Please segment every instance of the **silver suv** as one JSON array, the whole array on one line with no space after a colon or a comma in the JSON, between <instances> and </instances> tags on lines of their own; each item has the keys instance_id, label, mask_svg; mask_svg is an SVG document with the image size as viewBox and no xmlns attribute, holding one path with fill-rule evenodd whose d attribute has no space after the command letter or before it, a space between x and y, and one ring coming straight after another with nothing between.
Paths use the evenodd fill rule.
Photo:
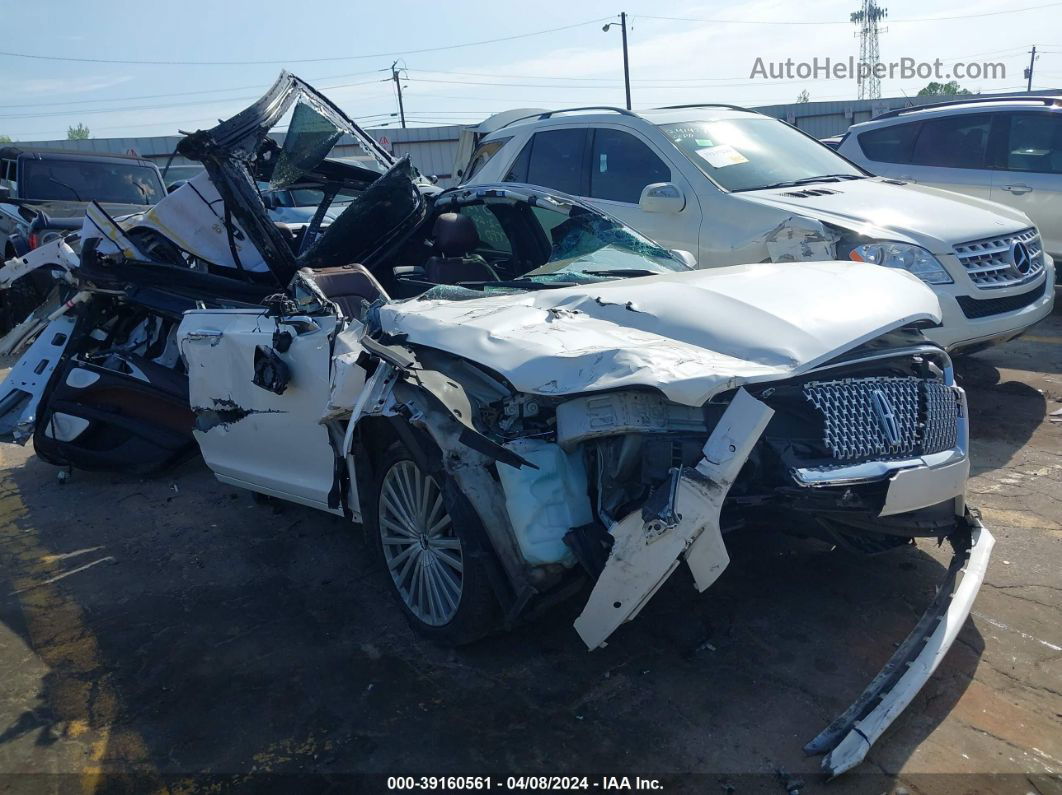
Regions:
<instances>
[{"instance_id":1,"label":"silver suv","mask_svg":"<svg viewBox=\"0 0 1062 795\"><path fill-rule=\"evenodd\" d=\"M970 99L892 111L852 127L838 149L841 154L875 174L949 190L1004 204L1026 213L1040 230L1046 252L1056 259L1062 254L1062 97L999 97Z\"/></svg>"}]
</instances>

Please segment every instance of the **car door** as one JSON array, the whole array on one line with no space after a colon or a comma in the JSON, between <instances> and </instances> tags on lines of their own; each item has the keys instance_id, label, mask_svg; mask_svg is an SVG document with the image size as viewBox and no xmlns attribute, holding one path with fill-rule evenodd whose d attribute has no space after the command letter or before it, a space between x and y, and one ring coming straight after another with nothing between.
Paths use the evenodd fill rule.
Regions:
<instances>
[{"instance_id":1,"label":"car door","mask_svg":"<svg viewBox=\"0 0 1062 795\"><path fill-rule=\"evenodd\" d=\"M899 178L920 184L949 190L985 199L990 197L993 176L988 152L993 113L962 113L922 121L913 142L910 162L900 169Z\"/></svg>"},{"instance_id":2,"label":"car door","mask_svg":"<svg viewBox=\"0 0 1062 795\"><path fill-rule=\"evenodd\" d=\"M336 457L327 427L319 422L327 404L330 390L332 339L338 320L332 315L273 318L264 309L194 310L186 313L177 334L189 371L189 399L196 418L194 434L207 464L221 481L339 514Z\"/></svg>"},{"instance_id":3,"label":"car door","mask_svg":"<svg viewBox=\"0 0 1062 795\"><path fill-rule=\"evenodd\" d=\"M674 170L657 149L635 131L605 126L592 128L589 152L587 201L666 247L686 250L697 254L697 233L699 225L699 206L690 187L678 172ZM681 210L670 212L647 212L639 204L643 188L653 183L673 183L682 193L686 203Z\"/></svg>"},{"instance_id":4,"label":"car door","mask_svg":"<svg viewBox=\"0 0 1062 795\"><path fill-rule=\"evenodd\" d=\"M993 173L991 199L1027 213L1040 230L1046 252L1056 257L1062 255L1062 112L1015 112L997 114L1000 131L1000 144L999 167Z\"/></svg>"},{"instance_id":5,"label":"car door","mask_svg":"<svg viewBox=\"0 0 1062 795\"><path fill-rule=\"evenodd\" d=\"M568 126L537 131L530 138L504 175L503 181L528 183L556 190L582 198L665 246L690 250L695 253L699 220L696 202L684 180L682 188L686 198L686 208L677 213L651 213L643 211L639 205L641 190L647 183L672 181L672 170L661 156L644 140L628 131L606 126L590 128Z\"/></svg>"}]
</instances>

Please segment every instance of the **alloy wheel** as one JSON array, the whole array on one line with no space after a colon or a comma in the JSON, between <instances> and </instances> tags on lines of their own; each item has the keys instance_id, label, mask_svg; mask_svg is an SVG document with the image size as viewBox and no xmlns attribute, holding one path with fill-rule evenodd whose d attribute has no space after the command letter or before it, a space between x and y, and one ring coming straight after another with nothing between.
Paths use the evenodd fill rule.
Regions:
<instances>
[{"instance_id":1,"label":"alloy wheel","mask_svg":"<svg viewBox=\"0 0 1062 795\"><path fill-rule=\"evenodd\" d=\"M423 473L411 460L399 460L390 467L382 478L379 496L379 529L384 559L400 596L414 616L429 626L442 626L453 619L460 604L464 579L464 562L461 542L456 535L439 487L432 477Z\"/></svg>"}]
</instances>

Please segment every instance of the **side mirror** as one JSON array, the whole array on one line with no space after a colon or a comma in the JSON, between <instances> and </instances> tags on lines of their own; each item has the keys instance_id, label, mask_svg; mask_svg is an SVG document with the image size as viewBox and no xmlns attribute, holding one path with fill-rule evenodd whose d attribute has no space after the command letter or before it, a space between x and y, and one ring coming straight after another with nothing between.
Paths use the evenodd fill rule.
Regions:
<instances>
[{"instance_id":1,"label":"side mirror","mask_svg":"<svg viewBox=\"0 0 1062 795\"><path fill-rule=\"evenodd\" d=\"M6 186L0 186L0 198L5 199L10 198L11 192L10 187Z\"/></svg>"},{"instance_id":2,"label":"side mirror","mask_svg":"<svg viewBox=\"0 0 1062 795\"><path fill-rule=\"evenodd\" d=\"M696 269L697 265L696 257L690 251L679 249L671 249L670 251L674 256L685 264L691 269Z\"/></svg>"},{"instance_id":3,"label":"side mirror","mask_svg":"<svg viewBox=\"0 0 1062 795\"><path fill-rule=\"evenodd\" d=\"M650 183L643 188L639 201L639 206L644 212L665 213L677 213L684 209L685 199L681 190L672 183Z\"/></svg>"}]
</instances>

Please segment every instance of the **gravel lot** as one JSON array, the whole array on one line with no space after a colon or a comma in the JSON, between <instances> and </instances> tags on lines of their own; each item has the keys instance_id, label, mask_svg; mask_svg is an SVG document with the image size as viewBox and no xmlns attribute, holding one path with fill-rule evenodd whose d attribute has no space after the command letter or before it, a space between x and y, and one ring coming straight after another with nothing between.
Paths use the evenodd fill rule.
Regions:
<instances>
[{"instance_id":1,"label":"gravel lot","mask_svg":"<svg viewBox=\"0 0 1062 795\"><path fill-rule=\"evenodd\" d=\"M513 631L459 651L436 648L410 632L350 523L296 506L273 507L216 481L199 461L157 480L142 481L75 471L66 485L27 448L0 448L0 791L168 788L182 792L269 783L291 792L299 775L340 788L380 785L348 774L590 774L656 776L669 791L784 791L802 780L804 791L1062 791L1062 413L1062 349L1062 312L1056 313L1021 340L959 362L971 405L974 473L969 496L999 540L973 615L934 678L855 772L827 785L800 748L856 696L916 621L941 579L948 554L929 543L863 561L818 544L758 532L731 541L732 564L717 584L699 597L684 566L634 622L619 630L606 649L588 654L570 624L583 603L580 597Z\"/></svg>"}]
</instances>

